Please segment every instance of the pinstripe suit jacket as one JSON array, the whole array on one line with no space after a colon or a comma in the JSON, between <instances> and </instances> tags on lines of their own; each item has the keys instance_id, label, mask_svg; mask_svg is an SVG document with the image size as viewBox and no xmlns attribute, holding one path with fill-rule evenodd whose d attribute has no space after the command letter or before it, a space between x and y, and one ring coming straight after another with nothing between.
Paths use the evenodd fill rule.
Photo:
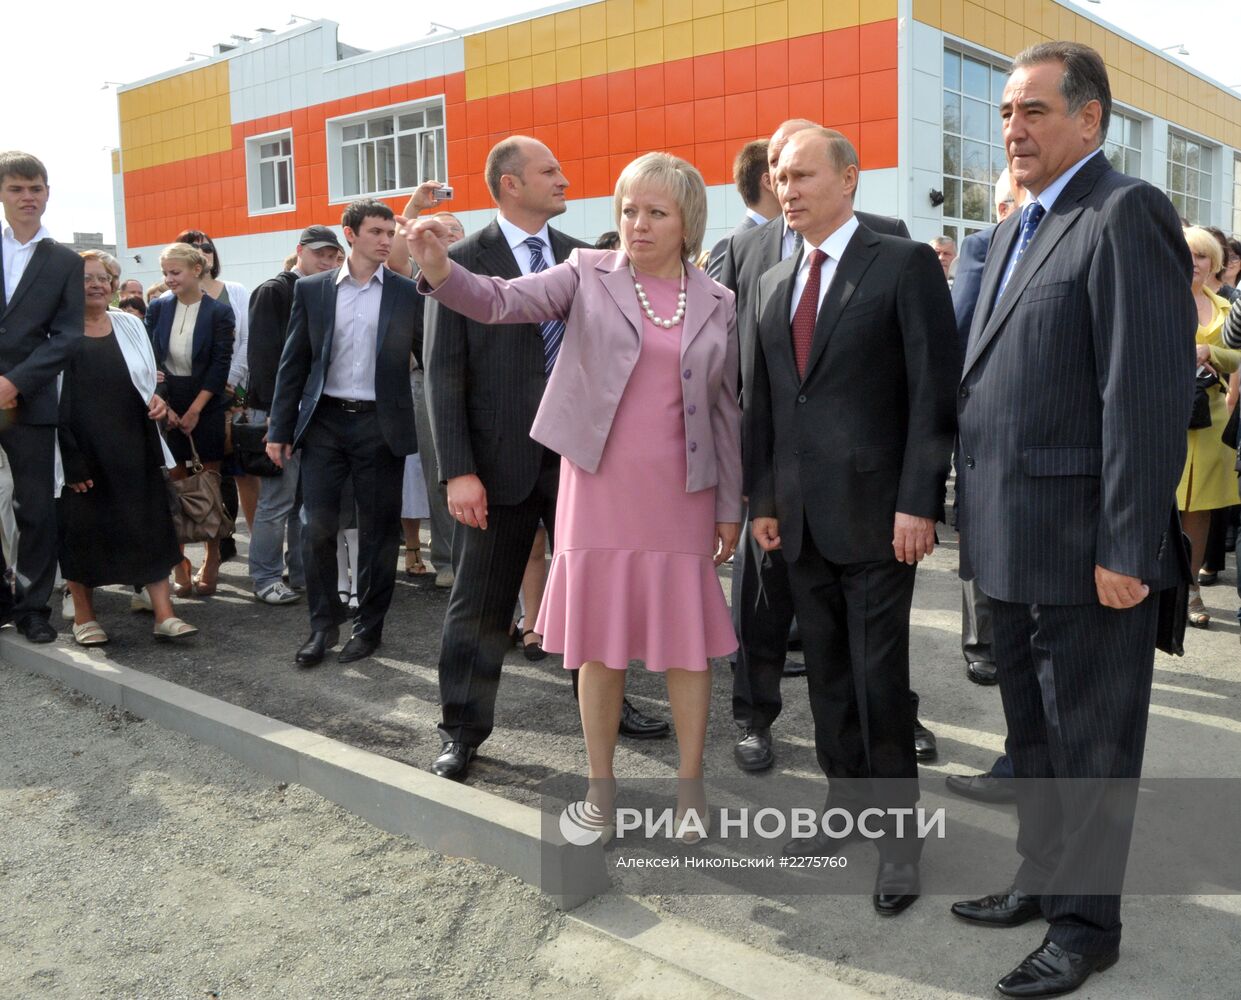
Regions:
<instances>
[{"instance_id":1,"label":"pinstripe suit jacket","mask_svg":"<svg viewBox=\"0 0 1241 1000\"><path fill-rule=\"evenodd\" d=\"M1084 165L1056 199L997 302L997 289L1021 225L1018 212L995 228L971 330L958 397L958 490L962 574L995 599L1026 604L1095 604L1094 566L1141 578L1156 588L1175 585L1179 576L1168 527L1184 459L1193 381L1196 313L1190 289L1191 262L1177 215L1166 196L1147 183L1114 171L1101 153Z\"/></svg>"},{"instance_id":2,"label":"pinstripe suit jacket","mask_svg":"<svg viewBox=\"0 0 1241 1000\"><path fill-rule=\"evenodd\" d=\"M472 473L481 478L490 503L510 505L524 501L534 487L543 459L543 446L529 437L546 385L543 343L538 323L516 323L486 327L428 299L424 335L425 389L441 481ZM499 225L494 221L449 249L450 259L473 273L511 279L521 277L521 271ZM588 245L549 227L549 233L555 264L564 261L572 250Z\"/></svg>"}]
</instances>

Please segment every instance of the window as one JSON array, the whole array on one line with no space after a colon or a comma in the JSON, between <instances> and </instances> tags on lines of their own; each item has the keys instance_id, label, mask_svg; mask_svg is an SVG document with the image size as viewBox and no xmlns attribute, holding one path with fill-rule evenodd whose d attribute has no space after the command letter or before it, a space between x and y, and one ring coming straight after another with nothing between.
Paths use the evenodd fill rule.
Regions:
<instances>
[{"instance_id":1,"label":"window","mask_svg":"<svg viewBox=\"0 0 1241 1000\"><path fill-rule=\"evenodd\" d=\"M1211 182L1210 149L1197 141L1170 130L1167 163L1167 192L1177 211L1186 221L1196 225L1206 225L1210 224Z\"/></svg>"},{"instance_id":2,"label":"window","mask_svg":"<svg viewBox=\"0 0 1241 1000\"><path fill-rule=\"evenodd\" d=\"M292 133L286 131L251 137L246 140L247 173L250 213L257 214L292 210L296 203L294 184Z\"/></svg>"},{"instance_id":3,"label":"window","mask_svg":"<svg viewBox=\"0 0 1241 1000\"><path fill-rule=\"evenodd\" d=\"M447 181L445 115L443 98L374 111L328 123L330 189L335 200L344 200L366 195L387 195L409 191L430 178Z\"/></svg>"},{"instance_id":4,"label":"window","mask_svg":"<svg viewBox=\"0 0 1241 1000\"><path fill-rule=\"evenodd\" d=\"M1113 110L1104 146L1105 154L1115 170L1137 177L1141 175L1142 121Z\"/></svg>"},{"instance_id":5,"label":"window","mask_svg":"<svg viewBox=\"0 0 1241 1000\"><path fill-rule=\"evenodd\" d=\"M1241 155L1234 154L1233 177L1233 212L1232 233L1237 236L1241 236Z\"/></svg>"},{"instance_id":6,"label":"window","mask_svg":"<svg viewBox=\"0 0 1241 1000\"><path fill-rule=\"evenodd\" d=\"M997 221L994 205L994 185L1006 165L999 108L1007 75L1006 68L945 48L944 55L943 135L944 233L959 243L962 237L986 228Z\"/></svg>"}]
</instances>

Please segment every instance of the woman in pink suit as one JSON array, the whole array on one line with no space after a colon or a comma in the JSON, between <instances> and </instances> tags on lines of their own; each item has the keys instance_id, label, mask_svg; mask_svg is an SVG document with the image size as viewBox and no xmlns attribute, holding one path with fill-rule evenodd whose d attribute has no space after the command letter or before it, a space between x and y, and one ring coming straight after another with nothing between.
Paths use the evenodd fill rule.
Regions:
<instances>
[{"instance_id":1,"label":"woman in pink suit","mask_svg":"<svg viewBox=\"0 0 1241 1000\"><path fill-rule=\"evenodd\" d=\"M563 653L565 668L580 669L580 710L589 761L591 818L606 830L612 814L613 762L628 663L635 658L666 677L680 751L678 825L687 841L706 824L700 779L710 694L709 659L732 653L737 644L715 567L731 556L738 539L741 516L740 410L737 402L738 350L733 295L690 264L700 250L706 220L706 187L694 166L667 153L648 153L629 164L618 179L614 201L623 247L618 251L576 250L564 264L511 281L474 275L448 261L433 219L408 225L411 254L422 269L421 289L446 306L481 323L563 321L563 341L530 435L562 456L555 552L537 627L546 650ZM475 510L451 511L466 524L477 524ZM544 338L559 336L555 324L543 328Z\"/></svg>"}]
</instances>

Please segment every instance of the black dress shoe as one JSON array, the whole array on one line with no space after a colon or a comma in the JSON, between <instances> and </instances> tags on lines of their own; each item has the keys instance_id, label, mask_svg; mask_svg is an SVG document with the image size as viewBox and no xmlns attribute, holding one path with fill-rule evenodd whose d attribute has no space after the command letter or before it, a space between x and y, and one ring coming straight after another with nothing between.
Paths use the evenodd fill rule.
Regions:
<instances>
[{"instance_id":1,"label":"black dress shoe","mask_svg":"<svg viewBox=\"0 0 1241 1000\"><path fill-rule=\"evenodd\" d=\"M744 735L734 748L734 756L740 770L752 772L767 770L774 765L775 760L769 728L748 728Z\"/></svg>"},{"instance_id":2,"label":"black dress shoe","mask_svg":"<svg viewBox=\"0 0 1241 1000\"><path fill-rule=\"evenodd\" d=\"M452 780L462 781L467 777L469 765L476 752L476 748L460 742L444 742L440 753L431 764L431 771L438 776Z\"/></svg>"},{"instance_id":3,"label":"black dress shoe","mask_svg":"<svg viewBox=\"0 0 1241 1000\"><path fill-rule=\"evenodd\" d=\"M622 713L619 730L620 735L635 739L649 739L667 736L671 730L668 722L646 715L635 708L626 697L623 703Z\"/></svg>"},{"instance_id":4,"label":"black dress shoe","mask_svg":"<svg viewBox=\"0 0 1241 1000\"><path fill-rule=\"evenodd\" d=\"M1197 581L1199 586L1215 586L1219 581L1219 573L1215 571L1199 570Z\"/></svg>"},{"instance_id":5,"label":"black dress shoe","mask_svg":"<svg viewBox=\"0 0 1241 1000\"><path fill-rule=\"evenodd\" d=\"M999 992L1009 997L1030 998L1053 997L1072 992L1080 988L1093 972L1102 972L1115 964L1119 956L1118 950L1102 955L1084 955L1069 951L1050 941L1044 941L1040 948L1033 952L1015 969L999 980L996 987Z\"/></svg>"},{"instance_id":6,"label":"black dress shoe","mask_svg":"<svg viewBox=\"0 0 1241 1000\"><path fill-rule=\"evenodd\" d=\"M17 623L17 629L29 642L40 644L51 643L56 640L58 634L55 628L51 626L48 620L37 614L30 614Z\"/></svg>"},{"instance_id":7,"label":"black dress shoe","mask_svg":"<svg viewBox=\"0 0 1241 1000\"><path fill-rule=\"evenodd\" d=\"M874 909L882 916L895 916L902 912L918 899L920 892L920 882L918 865L914 863L881 862L877 873L873 898Z\"/></svg>"},{"instance_id":8,"label":"black dress shoe","mask_svg":"<svg viewBox=\"0 0 1241 1000\"><path fill-rule=\"evenodd\" d=\"M782 848L782 854L788 858L811 857L830 857L839 855L847 844L866 839L855 823L846 836L832 836L820 830L811 837L790 839Z\"/></svg>"},{"instance_id":9,"label":"black dress shoe","mask_svg":"<svg viewBox=\"0 0 1241 1000\"><path fill-rule=\"evenodd\" d=\"M1016 801L1016 794L1010 781L993 777L989 772L970 776L958 775L949 775L946 779L946 786L953 793L972 800L989 804L1010 804Z\"/></svg>"},{"instance_id":10,"label":"black dress shoe","mask_svg":"<svg viewBox=\"0 0 1241 1000\"><path fill-rule=\"evenodd\" d=\"M782 676L787 677L797 677L806 675L806 668L804 662L786 659L783 669Z\"/></svg>"},{"instance_id":11,"label":"black dress shoe","mask_svg":"<svg viewBox=\"0 0 1241 1000\"><path fill-rule=\"evenodd\" d=\"M976 684L987 686L995 685L998 681L996 664L982 660L967 663L967 677Z\"/></svg>"},{"instance_id":12,"label":"black dress shoe","mask_svg":"<svg viewBox=\"0 0 1241 1000\"><path fill-rule=\"evenodd\" d=\"M937 756L937 746L936 737L915 717L914 736L914 747L916 759L920 761L934 761Z\"/></svg>"},{"instance_id":13,"label":"black dress shoe","mask_svg":"<svg viewBox=\"0 0 1241 1000\"><path fill-rule=\"evenodd\" d=\"M343 664L360 660L371 656L380 645L380 640L379 636L355 633L347 642L338 655L338 662Z\"/></svg>"},{"instance_id":14,"label":"black dress shoe","mask_svg":"<svg viewBox=\"0 0 1241 1000\"><path fill-rule=\"evenodd\" d=\"M318 665L323 659L328 649L334 647L339 639L339 629L334 626L327 629L313 631L308 639L296 653L295 660L298 666L306 668Z\"/></svg>"},{"instance_id":15,"label":"black dress shoe","mask_svg":"<svg viewBox=\"0 0 1241 1000\"><path fill-rule=\"evenodd\" d=\"M1015 927L1042 916L1039 897L1022 892L1014 887L1003 893L980 898L955 902L951 907L951 912L962 919L994 926Z\"/></svg>"}]
</instances>

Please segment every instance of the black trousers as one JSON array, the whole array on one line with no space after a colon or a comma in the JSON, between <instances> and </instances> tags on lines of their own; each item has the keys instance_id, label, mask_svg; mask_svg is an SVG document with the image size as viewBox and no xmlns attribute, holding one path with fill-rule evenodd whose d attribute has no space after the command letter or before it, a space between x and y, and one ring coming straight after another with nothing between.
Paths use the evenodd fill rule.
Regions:
<instances>
[{"instance_id":1,"label":"black trousers","mask_svg":"<svg viewBox=\"0 0 1241 1000\"><path fill-rule=\"evenodd\" d=\"M1153 673L1158 597L1153 594L1139 606L1119 612L1098 604L1077 606L1027 605L993 601L994 638L1000 690L1008 728L1007 747L1017 779L1060 779L1053 782L1018 781L1019 850L1022 860L1015 882L1019 889L1041 896L1043 913L1050 923L1049 940L1082 954L1107 954L1120 943L1120 894L1080 890L1082 886L1121 885L1130 844L1138 778L1141 773ZM1110 779L1105 782L1063 779Z\"/></svg>"},{"instance_id":2,"label":"black trousers","mask_svg":"<svg viewBox=\"0 0 1241 1000\"><path fill-rule=\"evenodd\" d=\"M916 707L909 686L909 624L916 569L894 559L858 564L836 564L820 555L807 525L800 557L787 568L802 639L818 762L829 781L828 807L849 809L912 807L918 798L916 761L913 744ZM917 839L895 840L893 821L883 823L889 835L878 842L882 858L893 861L917 861L922 849Z\"/></svg>"},{"instance_id":3,"label":"black trousers","mask_svg":"<svg viewBox=\"0 0 1241 1000\"><path fill-rule=\"evenodd\" d=\"M306 529L302 532L303 560L312 630L322 630L345 623L348 611L337 591L337 537L340 522L341 492L351 480L356 500L358 536L358 588L359 609L353 632L378 638L393 595L399 539L399 520L405 458L394 454L383 439L375 411L354 414L325 403L319 405L302 441L301 482Z\"/></svg>"},{"instance_id":4,"label":"black trousers","mask_svg":"<svg viewBox=\"0 0 1241 1000\"><path fill-rule=\"evenodd\" d=\"M503 657L511 646L509 630L521 583L540 519L554 542L555 507L559 480L559 456L547 450L533 490L522 502L512 505L488 504L488 526L485 531L458 523L453 534L452 554L455 578L444 623L439 664L439 678L442 721L439 729L442 739L478 747L492 732Z\"/></svg>"},{"instance_id":5,"label":"black trousers","mask_svg":"<svg viewBox=\"0 0 1241 1000\"><path fill-rule=\"evenodd\" d=\"M990 599L983 593L974 580L963 580L961 584L962 588L962 653L967 663L994 663Z\"/></svg>"},{"instance_id":6,"label":"black trousers","mask_svg":"<svg viewBox=\"0 0 1241 1000\"><path fill-rule=\"evenodd\" d=\"M54 496L54 464L55 428L51 426L17 424L0 429L0 443L10 463L14 487L13 504L18 536L15 572L17 581L15 601L5 620L19 621L32 614L47 618L50 613L49 601L55 582L58 551L58 523Z\"/></svg>"}]
</instances>

